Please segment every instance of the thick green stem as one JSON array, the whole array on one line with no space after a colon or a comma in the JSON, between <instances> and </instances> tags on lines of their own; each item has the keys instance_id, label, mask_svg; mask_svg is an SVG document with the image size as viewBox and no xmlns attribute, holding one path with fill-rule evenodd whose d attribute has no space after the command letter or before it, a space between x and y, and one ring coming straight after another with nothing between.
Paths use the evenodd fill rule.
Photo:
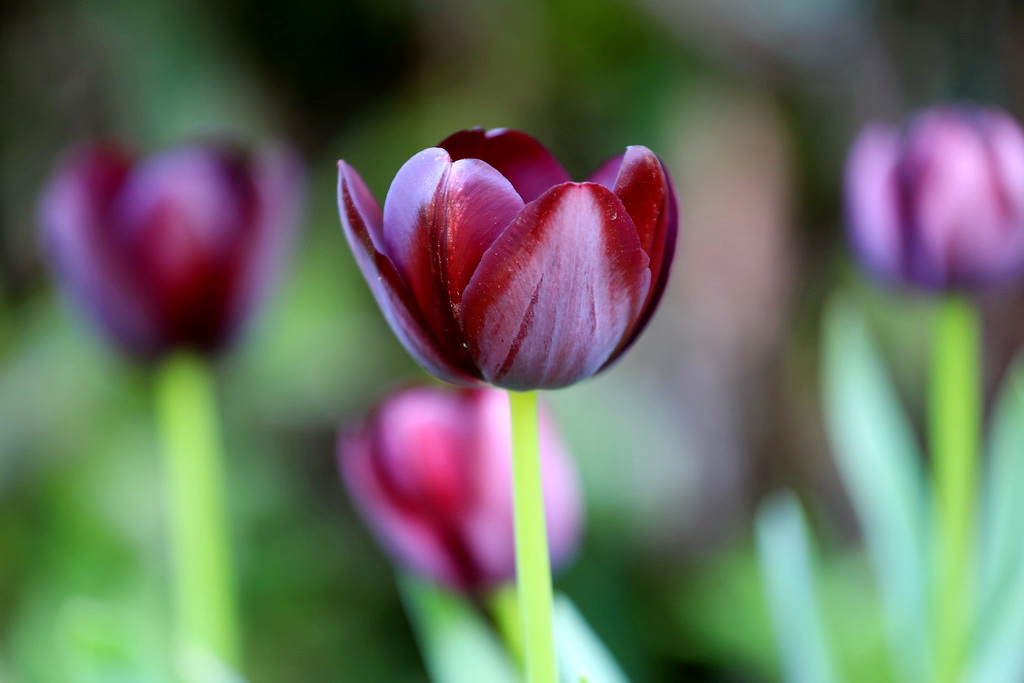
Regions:
<instances>
[{"instance_id":1,"label":"thick green stem","mask_svg":"<svg viewBox=\"0 0 1024 683\"><path fill-rule=\"evenodd\" d=\"M509 392L512 423L515 537L517 578L523 635L526 677L527 683L557 683L557 665L554 644L552 617L552 583L546 532L539 449L537 396L535 392L523 393Z\"/></svg>"},{"instance_id":2,"label":"thick green stem","mask_svg":"<svg viewBox=\"0 0 1024 683\"><path fill-rule=\"evenodd\" d=\"M936 517L937 573L935 578L936 670L940 683L952 683L960 679L967 650L972 614L972 565L981 413L980 344L980 320L971 302L959 297L950 297L941 303L935 330L930 396L930 447L932 452Z\"/></svg>"},{"instance_id":3,"label":"thick green stem","mask_svg":"<svg viewBox=\"0 0 1024 683\"><path fill-rule=\"evenodd\" d=\"M230 666L238 663L238 643L227 524L225 517L223 468L214 388L209 370L201 359L180 354L167 360L157 373L157 408L165 460L165 479L175 598L176 640L179 663L187 669L193 661L213 656Z\"/></svg>"}]
</instances>

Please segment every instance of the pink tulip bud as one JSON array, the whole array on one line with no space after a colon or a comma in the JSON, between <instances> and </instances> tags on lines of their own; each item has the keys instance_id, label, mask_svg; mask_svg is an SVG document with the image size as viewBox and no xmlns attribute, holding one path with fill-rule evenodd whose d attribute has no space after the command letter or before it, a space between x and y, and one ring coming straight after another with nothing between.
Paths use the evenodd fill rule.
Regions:
<instances>
[{"instance_id":1,"label":"pink tulip bud","mask_svg":"<svg viewBox=\"0 0 1024 683\"><path fill-rule=\"evenodd\" d=\"M1024 275L1024 133L1008 114L995 109L962 105L937 107L920 113L901 130L885 124L868 125L855 142L848 162L846 187L850 235L864 266L887 281L930 289L971 289L997 284Z\"/></svg>"},{"instance_id":2,"label":"pink tulip bud","mask_svg":"<svg viewBox=\"0 0 1024 683\"><path fill-rule=\"evenodd\" d=\"M339 456L343 475L355 503L376 536L398 563L418 574L462 591L475 592L514 578L515 563L509 405L506 393L493 390L451 390L425 387L402 390L382 402L358 430L339 438ZM549 548L553 565L563 564L574 551L580 534L581 508L575 469L546 416L542 412L540 428L542 472Z\"/></svg>"},{"instance_id":3,"label":"pink tulip bud","mask_svg":"<svg viewBox=\"0 0 1024 683\"><path fill-rule=\"evenodd\" d=\"M125 351L140 357L157 357L177 347L213 353L227 344L253 311L276 273L297 222L301 198L299 165L293 154L277 148L251 157L230 146L202 144L188 145L139 160L125 150L110 145L94 144L73 149L59 164L41 199L40 217L47 247L61 281L71 295Z\"/></svg>"}]
</instances>

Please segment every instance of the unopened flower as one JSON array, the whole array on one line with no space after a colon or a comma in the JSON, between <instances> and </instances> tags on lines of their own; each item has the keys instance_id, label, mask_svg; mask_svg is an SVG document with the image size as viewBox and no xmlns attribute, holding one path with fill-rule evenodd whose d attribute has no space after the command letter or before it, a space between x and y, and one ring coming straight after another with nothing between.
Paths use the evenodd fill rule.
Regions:
<instances>
[{"instance_id":1,"label":"unopened flower","mask_svg":"<svg viewBox=\"0 0 1024 683\"><path fill-rule=\"evenodd\" d=\"M46 244L60 280L70 294L124 350L138 357L155 358L179 347L206 353L217 351L228 343L251 313L277 271L298 219L301 198L299 166L293 155L279 148L251 156L224 145L196 144L175 148L142 160L114 145L92 144L71 150L58 166L43 195L39 212Z\"/></svg>"},{"instance_id":2,"label":"unopened flower","mask_svg":"<svg viewBox=\"0 0 1024 683\"><path fill-rule=\"evenodd\" d=\"M1000 110L966 105L936 107L918 114L901 130L886 124L869 125L853 145L847 170L846 189L850 233L854 246L867 269L890 282L930 289L967 289L996 284L1024 274L1024 135L1016 121Z\"/></svg>"},{"instance_id":3,"label":"unopened flower","mask_svg":"<svg viewBox=\"0 0 1024 683\"><path fill-rule=\"evenodd\" d=\"M357 261L387 319L408 351L430 372L447 381L467 385L484 383L515 390L549 389L570 385L600 372L620 357L647 324L664 290L676 240L677 208L671 181L663 163L647 147L632 147L602 165L587 182L573 182L556 159L534 139L518 131L473 129L454 134L435 147L418 153L397 172L382 210L353 167L340 161L338 199L343 227Z\"/></svg>"},{"instance_id":4,"label":"unopened flower","mask_svg":"<svg viewBox=\"0 0 1024 683\"><path fill-rule=\"evenodd\" d=\"M459 390L423 387L399 391L380 404L360 428L339 438L339 459L346 484L359 510L382 544L401 565L418 574L460 590L474 592L511 580L515 576L510 428L507 394L494 390ZM581 522L580 498L574 466L543 412L540 427L540 449L548 538L552 564L559 565L567 560L577 545Z\"/></svg>"}]
</instances>

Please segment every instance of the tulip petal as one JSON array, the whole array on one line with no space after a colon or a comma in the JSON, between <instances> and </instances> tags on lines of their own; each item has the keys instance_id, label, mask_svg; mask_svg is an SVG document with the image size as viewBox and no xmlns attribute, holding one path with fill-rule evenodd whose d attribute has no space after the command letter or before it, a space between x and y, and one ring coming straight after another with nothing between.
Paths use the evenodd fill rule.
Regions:
<instances>
[{"instance_id":1,"label":"tulip petal","mask_svg":"<svg viewBox=\"0 0 1024 683\"><path fill-rule=\"evenodd\" d=\"M458 384L475 384L470 372L454 365L447 359L408 287L392 260L378 250L377 244L383 244L382 229L383 215L379 206L356 171L344 162L339 162L338 202L342 225L353 254L385 317L406 350L429 372L447 381Z\"/></svg>"},{"instance_id":2,"label":"tulip petal","mask_svg":"<svg viewBox=\"0 0 1024 683\"><path fill-rule=\"evenodd\" d=\"M593 183L568 183L555 187L524 209L484 256L463 297L463 320L468 344L480 372L488 382L510 389L558 388L577 382L597 372L636 322L650 287L649 259L640 246L636 229L619 199L606 188Z\"/></svg>"},{"instance_id":3,"label":"tulip petal","mask_svg":"<svg viewBox=\"0 0 1024 683\"><path fill-rule=\"evenodd\" d=\"M59 170L44 192L40 205L40 219L48 251L55 264L58 275L75 301L100 323L101 327L128 350L142 357L154 356L163 349L154 313L142 298L140 288L127 269L111 232L109 211L131 172L133 161L126 152L107 145L95 144L75 149L59 166Z\"/></svg>"},{"instance_id":4,"label":"tulip petal","mask_svg":"<svg viewBox=\"0 0 1024 683\"><path fill-rule=\"evenodd\" d=\"M138 274L150 307L158 312L162 336L169 344L207 351L220 349L235 327L231 301L233 288L237 285L258 218L259 200L249 164L241 150L227 146L194 144L166 151L138 164L120 192L109 219L122 247L122 256Z\"/></svg>"},{"instance_id":5,"label":"tulip petal","mask_svg":"<svg viewBox=\"0 0 1024 683\"><path fill-rule=\"evenodd\" d=\"M855 141L846 171L846 187L848 220L851 243L866 265L879 276L891 279L904 270L904 233L901 229L899 181L897 170L897 160L899 152L899 134L893 127L877 125L866 128Z\"/></svg>"},{"instance_id":6,"label":"tulip petal","mask_svg":"<svg viewBox=\"0 0 1024 683\"><path fill-rule=\"evenodd\" d=\"M571 180L569 175L551 153L533 137L515 130L474 128L455 133L437 145L448 151L453 160L472 158L484 161L499 171L512 185L525 203L529 203L554 186Z\"/></svg>"},{"instance_id":7,"label":"tulip petal","mask_svg":"<svg viewBox=\"0 0 1024 683\"><path fill-rule=\"evenodd\" d=\"M632 344L650 320L666 287L676 244L678 228L678 211L671 179L665 166L655 154L644 146L630 146L623 156L614 185L614 192L620 199L636 226L641 246L651 259L650 265L652 284L641 316L631 333L610 360L614 360Z\"/></svg>"},{"instance_id":8,"label":"tulip petal","mask_svg":"<svg viewBox=\"0 0 1024 683\"><path fill-rule=\"evenodd\" d=\"M487 163L474 159L463 159L453 163L448 180L447 203L443 236L447 253L446 272L443 277L447 281L450 300L455 307L460 303L462 294L486 251L524 208L524 203L509 181Z\"/></svg>"},{"instance_id":9,"label":"tulip petal","mask_svg":"<svg viewBox=\"0 0 1024 683\"><path fill-rule=\"evenodd\" d=\"M339 444L340 464L349 490L362 514L383 544L405 565L435 580L458 586L462 585L464 572L453 559L433 518L396 494L375 458L371 434L361 433L342 437Z\"/></svg>"},{"instance_id":10,"label":"tulip petal","mask_svg":"<svg viewBox=\"0 0 1024 683\"><path fill-rule=\"evenodd\" d=\"M383 252L391 258L408 287L439 345L451 362L469 371L473 364L466 351L457 311L462 292L485 251L523 208L523 203L509 182L493 168L480 160L461 160L452 164L445 149L433 148L417 154L400 169L390 188L383 212Z\"/></svg>"},{"instance_id":11,"label":"tulip petal","mask_svg":"<svg viewBox=\"0 0 1024 683\"><path fill-rule=\"evenodd\" d=\"M381 252L391 259L414 295L421 309L429 320L440 306L436 285L438 266L433 262L440 256L433 246L439 243L443 227L446 181L452 164L447 151L437 148L430 148L415 155L400 168L389 189L384 204Z\"/></svg>"}]
</instances>

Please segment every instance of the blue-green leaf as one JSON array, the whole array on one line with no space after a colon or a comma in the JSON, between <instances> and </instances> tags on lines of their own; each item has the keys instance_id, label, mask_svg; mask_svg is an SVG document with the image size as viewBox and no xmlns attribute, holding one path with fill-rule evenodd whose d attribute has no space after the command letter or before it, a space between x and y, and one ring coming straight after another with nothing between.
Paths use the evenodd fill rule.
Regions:
<instances>
[{"instance_id":1,"label":"blue-green leaf","mask_svg":"<svg viewBox=\"0 0 1024 683\"><path fill-rule=\"evenodd\" d=\"M439 587L408 575L398 577L407 612L413 624L424 660L432 681L436 683L518 683L518 675L510 659L494 635L478 614L463 598Z\"/></svg>"},{"instance_id":2,"label":"blue-green leaf","mask_svg":"<svg viewBox=\"0 0 1024 683\"><path fill-rule=\"evenodd\" d=\"M869 336L862 315L844 301L831 304L824 325L824 397L828 434L840 473L860 523L871 563L880 587L893 659L904 680L915 682L929 680L931 664L927 610L928 507L920 449L880 357Z\"/></svg>"},{"instance_id":3,"label":"blue-green leaf","mask_svg":"<svg viewBox=\"0 0 1024 683\"><path fill-rule=\"evenodd\" d=\"M988 467L985 484L985 508L982 533L981 600L972 680L986 683L1015 682L1024 678L1024 589L1024 498L1020 495L1024 488L1024 359L1017 359L996 402L992 424Z\"/></svg>"},{"instance_id":4,"label":"blue-green leaf","mask_svg":"<svg viewBox=\"0 0 1024 683\"><path fill-rule=\"evenodd\" d=\"M556 596L554 607L554 622L557 652L562 680L568 683L578 683L583 680L589 683L628 683L628 680L612 656L592 630L570 599L561 594Z\"/></svg>"},{"instance_id":5,"label":"blue-green leaf","mask_svg":"<svg viewBox=\"0 0 1024 683\"><path fill-rule=\"evenodd\" d=\"M760 563L775 634L779 644L784 680L793 683L834 683L838 681L833 650L824 630L820 609L817 601L811 555L811 545L805 521L798 502L788 493L771 498L762 505L757 518L757 543Z\"/></svg>"}]
</instances>

